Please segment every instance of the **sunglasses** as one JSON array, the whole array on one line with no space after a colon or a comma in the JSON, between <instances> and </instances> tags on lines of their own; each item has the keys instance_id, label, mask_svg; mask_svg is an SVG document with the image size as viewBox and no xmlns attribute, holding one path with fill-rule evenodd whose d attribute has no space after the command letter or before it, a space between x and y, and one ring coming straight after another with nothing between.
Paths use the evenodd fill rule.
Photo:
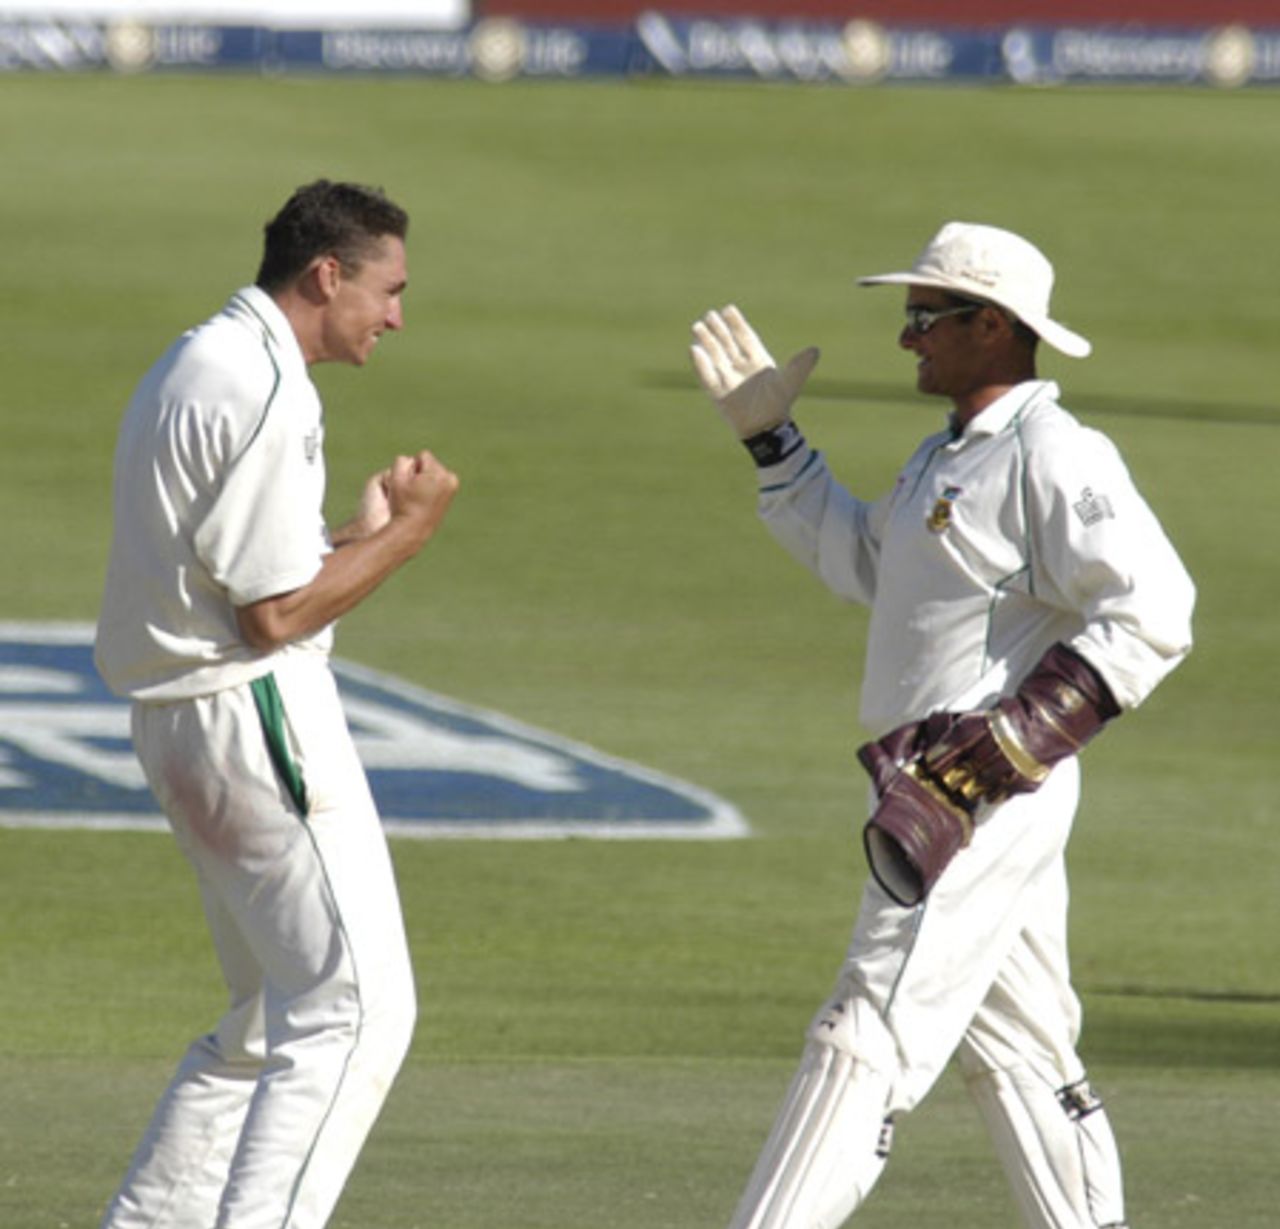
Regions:
<instances>
[{"instance_id":1,"label":"sunglasses","mask_svg":"<svg viewBox=\"0 0 1280 1229\"><path fill-rule=\"evenodd\" d=\"M905 310L906 326L910 331L918 335L927 334L939 320L949 317L973 313L982 309L983 304L970 303L949 308L935 309L919 306L907 306Z\"/></svg>"}]
</instances>

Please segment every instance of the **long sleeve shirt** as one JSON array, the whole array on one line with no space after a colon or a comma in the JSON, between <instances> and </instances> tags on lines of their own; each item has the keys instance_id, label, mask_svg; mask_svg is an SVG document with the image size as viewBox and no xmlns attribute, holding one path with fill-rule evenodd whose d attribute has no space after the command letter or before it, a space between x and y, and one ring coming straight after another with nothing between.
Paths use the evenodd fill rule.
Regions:
<instances>
[{"instance_id":1,"label":"long sleeve shirt","mask_svg":"<svg viewBox=\"0 0 1280 1229\"><path fill-rule=\"evenodd\" d=\"M1054 382L1030 381L1011 390L968 422L958 436L946 431L926 438L907 462L889 494L873 502L856 498L834 479L822 455L804 443L778 464L760 469L759 515L777 540L839 596L871 607L861 705L861 721L875 736L940 709L964 710L985 705L1013 690L1051 645L1061 640L1079 652L1103 675L1122 709L1137 706L1189 651L1195 591L1190 577L1111 441L1062 410Z\"/></svg>"}]
</instances>

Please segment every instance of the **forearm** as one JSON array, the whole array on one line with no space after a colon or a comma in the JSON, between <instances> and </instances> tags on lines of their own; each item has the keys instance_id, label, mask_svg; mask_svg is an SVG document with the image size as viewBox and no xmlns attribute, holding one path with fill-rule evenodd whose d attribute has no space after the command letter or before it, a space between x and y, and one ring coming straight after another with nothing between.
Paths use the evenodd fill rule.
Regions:
<instances>
[{"instance_id":1,"label":"forearm","mask_svg":"<svg viewBox=\"0 0 1280 1229\"><path fill-rule=\"evenodd\" d=\"M335 549L340 549L365 540L378 531L364 524L358 517L329 532L330 540Z\"/></svg>"},{"instance_id":2,"label":"forearm","mask_svg":"<svg viewBox=\"0 0 1280 1229\"><path fill-rule=\"evenodd\" d=\"M412 526L394 518L374 533L334 534L335 550L325 557L318 575L304 587L237 608L237 621L243 640L257 650L269 652L319 631L358 605L419 550L423 542Z\"/></svg>"},{"instance_id":3,"label":"forearm","mask_svg":"<svg viewBox=\"0 0 1280 1229\"><path fill-rule=\"evenodd\" d=\"M357 516L333 536L335 548L324 560L318 574L306 586L237 608L237 622L243 639L252 647L266 653L321 630L356 606L402 565L412 558L438 529L458 489L458 478L425 449L413 456L398 456L389 468L372 476L366 483Z\"/></svg>"},{"instance_id":4,"label":"forearm","mask_svg":"<svg viewBox=\"0 0 1280 1229\"><path fill-rule=\"evenodd\" d=\"M760 485L758 512L769 534L794 558L813 573L831 590L846 600L869 604L875 594L877 553L868 522L869 506L854 497L833 478L820 454L806 447L781 464L757 469Z\"/></svg>"}]
</instances>

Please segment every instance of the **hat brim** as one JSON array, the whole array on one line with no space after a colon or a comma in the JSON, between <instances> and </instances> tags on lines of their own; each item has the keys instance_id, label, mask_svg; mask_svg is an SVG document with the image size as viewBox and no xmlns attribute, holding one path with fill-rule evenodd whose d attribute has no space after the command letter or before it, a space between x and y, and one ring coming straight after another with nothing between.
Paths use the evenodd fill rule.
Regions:
<instances>
[{"instance_id":1,"label":"hat brim","mask_svg":"<svg viewBox=\"0 0 1280 1229\"><path fill-rule=\"evenodd\" d=\"M967 297L993 303L1011 312L1046 343L1069 357L1084 358L1092 353L1092 344L1084 337L1046 316L1019 310L1016 304L1003 301L978 282L965 279L932 275L916 272L899 272L857 278L857 284L863 286L892 285L911 285L941 289Z\"/></svg>"}]
</instances>

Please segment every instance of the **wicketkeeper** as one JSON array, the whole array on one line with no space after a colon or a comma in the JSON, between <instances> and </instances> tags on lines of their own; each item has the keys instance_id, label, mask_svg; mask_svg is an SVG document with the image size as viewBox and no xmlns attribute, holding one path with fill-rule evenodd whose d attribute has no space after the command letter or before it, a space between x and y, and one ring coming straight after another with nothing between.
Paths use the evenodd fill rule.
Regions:
<instances>
[{"instance_id":1,"label":"wicketkeeper","mask_svg":"<svg viewBox=\"0 0 1280 1229\"><path fill-rule=\"evenodd\" d=\"M1054 269L1038 249L1015 234L989 226L949 223L928 243L910 270L860 280L906 287L906 320L898 343L917 358L917 388L951 402L947 427L922 441L884 498L864 502L839 485L790 414L819 355L804 349L780 369L736 307L709 312L693 326L692 360L701 382L758 466L760 515L776 539L839 596L871 607L860 718L875 738L858 753L873 782L864 842L871 871L852 939L832 995L811 1023L802 1060L732 1221L732 1229L835 1229L866 1199L888 1156L894 1119L921 1101L954 1054L983 1117L1027 1224L1035 1229L1124 1229L1121 1166L1109 1122L1076 1051L1082 1013L1068 975L1065 849L1079 798L1079 750L1107 723L1140 703L1190 650L1194 585L1112 444L1061 408L1058 386L1035 376L1038 343L1083 359L1091 344L1049 316Z\"/></svg>"}]
</instances>

